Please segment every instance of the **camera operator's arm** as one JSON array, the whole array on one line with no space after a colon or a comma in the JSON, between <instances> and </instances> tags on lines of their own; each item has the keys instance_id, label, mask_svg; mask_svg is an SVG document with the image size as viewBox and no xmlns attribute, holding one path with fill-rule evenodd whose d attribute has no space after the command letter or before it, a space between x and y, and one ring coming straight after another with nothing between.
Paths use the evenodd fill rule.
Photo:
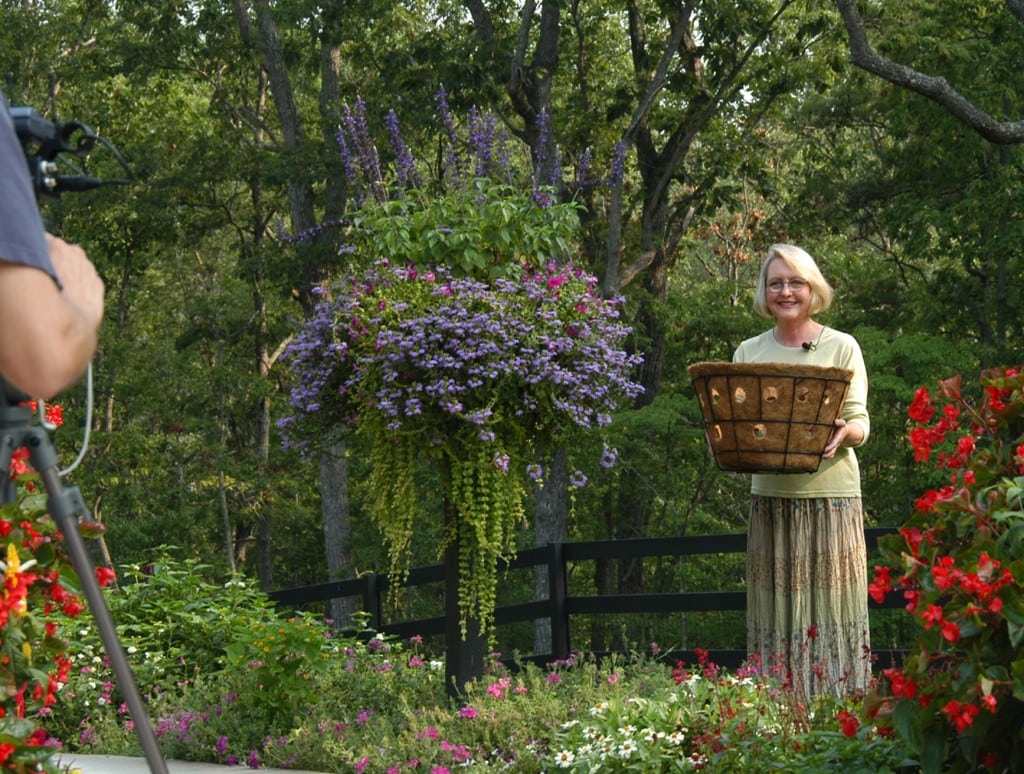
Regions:
<instances>
[{"instance_id":1,"label":"camera operator's arm","mask_svg":"<svg viewBox=\"0 0 1024 774\"><path fill-rule=\"evenodd\" d=\"M47 273L37 268L9 261L0 254L0 372L10 383L29 396L47 399L74 383L81 377L96 350L98 330L103 313L104 295L103 283L83 250L48 234L46 240L52 264L63 286L63 291Z\"/></svg>"}]
</instances>

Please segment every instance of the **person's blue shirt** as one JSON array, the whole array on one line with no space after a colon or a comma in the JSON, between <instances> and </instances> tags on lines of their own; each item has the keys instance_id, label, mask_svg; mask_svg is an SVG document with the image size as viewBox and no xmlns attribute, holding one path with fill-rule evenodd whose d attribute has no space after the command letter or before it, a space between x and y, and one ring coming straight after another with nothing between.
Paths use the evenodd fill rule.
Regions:
<instances>
[{"instance_id":1,"label":"person's blue shirt","mask_svg":"<svg viewBox=\"0 0 1024 774\"><path fill-rule=\"evenodd\" d=\"M57 281L45 239L45 231L38 207L24 152L13 125L6 97L0 91L0 173L0 260L12 263L34 266L46 272Z\"/></svg>"}]
</instances>

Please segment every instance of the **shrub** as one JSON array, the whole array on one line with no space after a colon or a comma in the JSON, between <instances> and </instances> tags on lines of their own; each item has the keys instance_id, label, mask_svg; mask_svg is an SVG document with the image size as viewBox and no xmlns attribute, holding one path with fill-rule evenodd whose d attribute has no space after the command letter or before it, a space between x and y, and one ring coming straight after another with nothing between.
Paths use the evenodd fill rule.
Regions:
<instances>
[{"instance_id":1,"label":"shrub","mask_svg":"<svg viewBox=\"0 0 1024 774\"><path fill-rule=\"evenodd\" d=\"M234 712L224 719L228 728L242 719L258 731L232 735L245 749L224 752L243 760L262 745L265 735L291 731L302 709L315 701L318 680L335 648L326 625L305 615L279 616L267 596L239 577L218 584L209 579L209 567L193 560L175 560L163 554L149 565L125 568L122 587L108 592L109 608L141 691L149 704L154 727L164 748L186 759L209 754L196 725L207 714L220 715L229 705ZM128 716L89 612L76 622L77 636L69 653L73 665L61 694L60 711L53 714L55 735L81 749L95 749L101 737L104 748L136 749L132 735L123 732ZM220 730L210 749L224 734Z\"/></svg>"},{"instance_id":2,"label":"shrub","mask_svg":"<svg viewBox=\"0 0 1024 774\"><path fill-rule=\"evenodd\" d=\"M916 641L902 668L884 670L883 689L865 707L879 722L893 726L918 758L924 771L1024 771L1024 747L1019 729L1024 699L1024 423L1024 375L1012 367L984 371L981 377L980 399L974 402L964 393L959 376L942 382L935 397L922 386L908 411L914 426L909 435L918 462L933 461L949 477L946 484L923 495L916 502L915 513L895 536L883 541L883 554L888 563L877 567L871 592L879 598L896 586L906 587L907 608L917 623Z\"/></svg>"}]
</instances>

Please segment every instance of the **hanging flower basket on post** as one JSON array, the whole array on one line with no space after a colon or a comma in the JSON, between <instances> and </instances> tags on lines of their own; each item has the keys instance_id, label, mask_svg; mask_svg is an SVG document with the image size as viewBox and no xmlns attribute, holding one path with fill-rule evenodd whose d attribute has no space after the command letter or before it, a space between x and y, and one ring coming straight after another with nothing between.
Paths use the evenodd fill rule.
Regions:
<instances>
[{"instance_id":1,"label":"hanging flower basket on post","mask_svg":"<svg viewBox=\"0 0 1024 774\"><path fill-rule=\"evenodd\" d=\"M525 521L524 502L537 470L537 449L555 447L586 431L606 425L620 402L635 397L643 389L629 378L640 359L622 349L630 329L619 320L619 303L596 295L597 279L571 266L524 267L518 278L499 277L490 283L456 277L443 268L421 270L382 263L367 275L322 292L322 300L286 354L297 378L290 397L294 413L280 423L288 444L304 447L328 430L349 425L368 439L370 446L372 512L388 543L393 590L407 575L416 520L437 515L420 513L414 475L424 459L434 464L453 515L444 539L458 547L458 613L463 639L472 620L486 639L493 625L498 559L512 553L514 530Z\"/></svg>"}]
</instances>

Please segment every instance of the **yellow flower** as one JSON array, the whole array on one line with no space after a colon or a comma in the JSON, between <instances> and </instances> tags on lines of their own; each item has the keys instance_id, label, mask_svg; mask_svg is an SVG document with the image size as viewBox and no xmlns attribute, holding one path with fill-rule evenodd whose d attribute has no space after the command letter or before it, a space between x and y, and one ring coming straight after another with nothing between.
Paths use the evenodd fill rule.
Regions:
<instances>
[{"instance_id":1,"label":"yellow flower","mask_svg":"<svg viewBox=\"0 0 1024 774\"><path fill-rule=\"evenodd\" d=\"M8 544L7 551L6 577L11 578L17 576L21 569L19 556L14 542Z\"/></svg>"}]
</instances>

